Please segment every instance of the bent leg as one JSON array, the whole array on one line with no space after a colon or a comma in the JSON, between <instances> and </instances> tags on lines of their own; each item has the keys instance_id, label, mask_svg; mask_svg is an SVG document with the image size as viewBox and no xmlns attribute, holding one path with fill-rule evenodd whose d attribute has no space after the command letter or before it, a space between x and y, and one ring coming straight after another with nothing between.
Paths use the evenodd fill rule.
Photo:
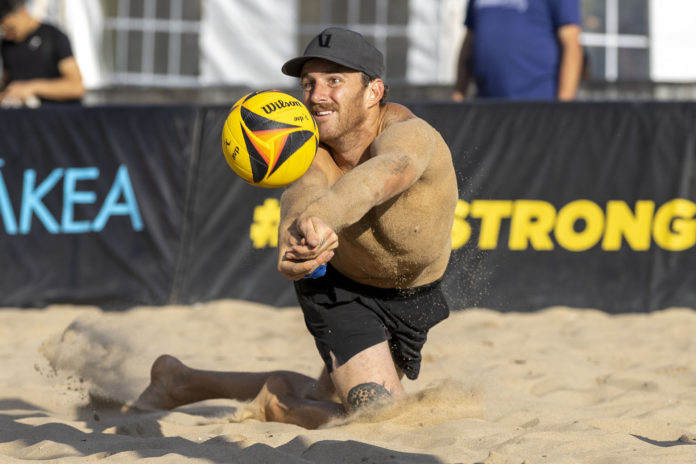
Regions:
<instances>
[{"instance_id":1,"label":"bent leg","mask_svg":"<svg viewBox=\"0 0 696 464\"><path fill-rule=\"evenodd\" d=\"M334 358L334 368L331 375L338 394L346 410L350 412L360 408L401 400L407 396L400 379L402 374L394 363L388 342L385 341L364 350L354 356L342 365L337 366Z\"/></svg>"},{"instance_id":2,"label":"bent leg","mask_svg":"<svg viewBox=\"0 0 696 464\"><path fill-rule=\"evenodd\" d=\"M161 355L153 364L151 371L151 382L135 403L136 407L151 409L171 409L182 405L215 398L226 398L247 401L256 397L270 376L276 372L224 372L201 370L190 368L174 357L167 355ZM308 376L293 372L286 372L286 377L298 393L310 392L315 388L316 380Z\"/></svg>"},{"instance_id":3,"label":"bent leg","mask_svg":"<svg viewBox=\"0 0 696 464\"><path fill-rule=\"evenodd\" d=\"M209 371L190 368L174 357L162 354L153 364L151 371L151 382L133 405L138 409L170 409L187 404L209 399L224 398L246 401L254 399L254 404L259 410L259 419L296 424L308 428L314 428L344 414L344 408L338 403L327 400L332 392L328 386L308 376L290 371L274 371L257 373Z\"/></svg>"}]
</instances>

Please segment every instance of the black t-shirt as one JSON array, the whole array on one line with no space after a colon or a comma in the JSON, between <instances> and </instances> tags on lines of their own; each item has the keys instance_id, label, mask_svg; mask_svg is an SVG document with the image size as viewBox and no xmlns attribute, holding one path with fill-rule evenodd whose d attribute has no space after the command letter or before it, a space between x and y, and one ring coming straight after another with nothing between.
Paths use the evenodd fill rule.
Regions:
<instances>
[{"instance_id":1,"label":"black t-shirt","mask_svg":"<svg viewBox=\"0 0 696 464\"><path fill-rule=\"evenodd\" d=\"M21 42L15 42L4 40L0 43L0 51L2 58L3 69L8 75L9 79L8 83L17 80L22 80L60 77L58 66L60 61L73 55L68 37L60 30L49 24L42 23L36 30L31 33Z\"/></svg>"}]
</instances>

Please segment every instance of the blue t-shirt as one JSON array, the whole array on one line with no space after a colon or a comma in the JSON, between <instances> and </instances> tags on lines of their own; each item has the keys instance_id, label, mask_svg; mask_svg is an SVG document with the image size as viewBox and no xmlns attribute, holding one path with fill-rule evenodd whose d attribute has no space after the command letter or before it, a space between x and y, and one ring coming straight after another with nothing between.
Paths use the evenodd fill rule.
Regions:
<instances>
[{"instance_id":1,"label":"blue t-shirt","mask_svg":"<svg viewBox=\"0 0 696 464\"><path fill-rule=\"evenodd\" d=\"M477 86L478 96L513 99L555 99L557 95L558 78L561 50L557 35L558 27L569 24L580 24L580 9L578 0L469 0L465 22L467 28L474 31L473 50L473 71Z\"/></svg>"}]
</instances>

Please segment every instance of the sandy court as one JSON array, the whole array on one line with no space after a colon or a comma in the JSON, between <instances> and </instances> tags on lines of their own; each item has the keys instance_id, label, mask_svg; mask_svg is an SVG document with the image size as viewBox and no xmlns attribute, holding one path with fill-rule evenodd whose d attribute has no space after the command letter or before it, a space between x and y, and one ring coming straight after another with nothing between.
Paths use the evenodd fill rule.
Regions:
<instances>
[{"instance_id":1,"label":"sandy court","mask_svg":"<svg viewBox=\"0 0 696 464\"><path fill-rule=\"evenodd\" d=\"M221 301L193 306L138 308L122 312L104 312L96 308L65 306L36 310L1 309L0 319L0 462L129 462L272 463L380 463L384 462L521 464L525 463L696 463L696 312L688 309L671 309L649 314L611 316L596 310L559 308L523 314L474 309L457 312L431 331L419 380L404 384L412 397L408 405L381 414L332 424L317 431L290 425L260 422L248 416L248 404L230 400L207 401L165 412L123 412L120 405L133 401L147 384L150 364L160 353L171 353L190 365L206 369L259 370L289 369L315 376L322 365L297 307L278 309L243 301Z\"/></svg>"}]
</instances>

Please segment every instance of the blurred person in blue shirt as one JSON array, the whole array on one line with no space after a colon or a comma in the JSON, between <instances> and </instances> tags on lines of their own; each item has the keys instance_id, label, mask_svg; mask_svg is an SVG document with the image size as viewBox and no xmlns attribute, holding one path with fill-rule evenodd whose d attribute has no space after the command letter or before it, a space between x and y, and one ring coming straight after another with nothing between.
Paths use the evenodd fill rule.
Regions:
<instances>
[{"instance_id":1,"label":"blurred person in blue shirt","mask_svg":"<svg viewBox=\"0 0 696 464\"><path fill-rule=\"evenodd\" d=\"M461 101L466 97L472 76L475 82L477 97L522 100L572 100L576 94L582 69L583 53L580 43L580 9L579 0L469 0L466 11L465 24L467 31L460 53L456 86L452 100Z\"/></svg>"},{"instance_id":2,"label":"blurred person in blue shirt","mask_svg":"<svg viewBox=\"0 0 696 464\"><path fill-rule=\"evenodd\" d=\"M37 106L44 102L79 102L85 92L79 67L73 54L68 37L61 31L52 25L41 22L29 14L25 6L25 0L0 0L0 31L3 37L0 43L0 52L2 59L2 74L0 84L0 106Z\"/></svg>"}]
</instances>

